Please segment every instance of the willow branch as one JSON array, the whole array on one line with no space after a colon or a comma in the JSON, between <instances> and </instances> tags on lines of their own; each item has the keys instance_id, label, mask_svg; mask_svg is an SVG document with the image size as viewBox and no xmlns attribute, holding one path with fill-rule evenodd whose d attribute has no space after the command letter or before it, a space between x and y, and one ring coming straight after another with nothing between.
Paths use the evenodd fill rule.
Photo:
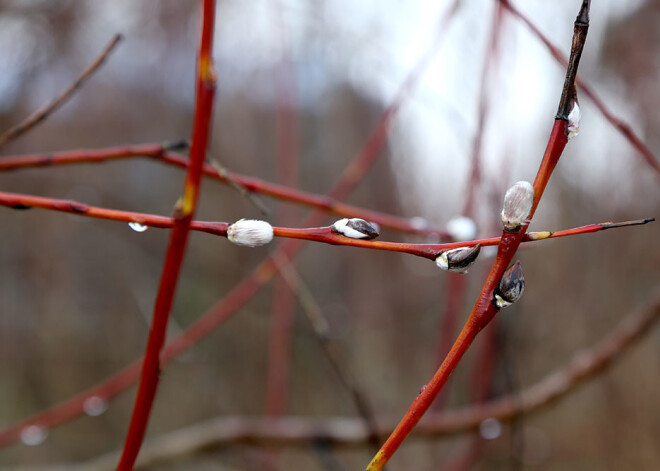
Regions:
<instances>
[{"instance_id":1,"label":"willow branch","mask_svg":"<svg viewBox=\"0 0 660 471\"><path fill-rule=\"evenodd\" d=\"M502 237L496 237L438 244L426 244L404 243L356 239L351 238L335 233L330 225L325 227L298 228L273 227L274 237L305 240L320 243L403 253L434 260L444 251L462 247L483 246L497 246L500 242ZM80 216L139 224L146 227L163 228L174 228L177 219L163 216L91 206L74 200L49 198L0 191L0 205L16 210L25 210L37 208L62 212ZM522 242L531 242L597 232L610 229L641 225L655 221L655 217L614 223L608 222L587 225L564 230L528 232L523 235ZM223 222L191 220L190 230L202 232L227 238L227 231L231 223Z\"/></svg>"},{"instance_id":2,"label":"willow branch","mask_svg":"<svg viewBox=\"0 0 660 471\"><path fill-rule=\"evenodd\" d=\"M332 245L344 246L403 253L434 260L444 251L462 247L485 246L497 246L500 242L502 237L496 237L438 244L418 244L355 239L335 233L330 225L325 227L298 228L273 227L274 237L304 240ZM163 228L174 228L178 219L163 216L91 206L74 200L49 198L0 191L0 205L16 210L25 210L37 208L62 212L80 216L139 224L146 227ZM642 225L655 221L655 217L629 221L596 223L564 230L528 232L523 235L522 242L531 242L591 233L610 229ZM191 220L189 229L227 238L228 228L232 223L223 222Z\"/></svg>"}]
</instances>

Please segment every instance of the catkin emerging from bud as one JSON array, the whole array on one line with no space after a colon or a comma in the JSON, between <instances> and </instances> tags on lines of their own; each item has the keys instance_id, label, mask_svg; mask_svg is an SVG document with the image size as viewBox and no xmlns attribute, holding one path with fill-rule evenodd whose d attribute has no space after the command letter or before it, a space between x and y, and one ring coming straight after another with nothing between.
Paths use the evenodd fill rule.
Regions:
<instances>
[{"instance_id":1,"label":"catkin emerging from bud","mask_svg":"<svg viewBox=\"0 0 660 471\"><path fill-rule=\"evenodd\" d=\"M523 271L520 261L516 261L516 263L507 269L504 273L497 288L495 289L493 301L498 310L511 305L520 299L524 291L524 286L525 284Z\"/></svg>"},{"instance_id":2,"label":"catkin emerging from bud","mask_svg":"<svg viewBox=\"0 0 660 471\"><path fill-rule=\"evenodd\" d=\"M227 236L230 241L237 245L251 247L255 247L264 245L272 241L273 235L273 228L269 223L259 220L254 220L242 219L228 226L227 232Z\"/></svg>"},{"instance_id":3,"label":"catkin emerging from bud","mask_svg":"<svg viewBox=\"0 0 660 471\"><path fill-rule=\"evenodd\" d=\"M509 188L505 195L503 208L501 214L501 218L504 229L510 232L515 232L519 230L521 226L529 222L528 218L532 208L534 199L534 190L531 184L525 181L519 181Z\"/></svg>"},{"instance_id":4,"label":"catkin emerging from bud","mask_svg":"<svg viewBox=\"0 0 660 471\"><path fill-rule=\"evenodd\" d=\"M476 261L480 251L480 243L472 247L461 247L443 252L435 259L437 266L444 270L450 271L463 274L467 273L472 264Z\"/></svg>"},{"instance_id":5,"label":"catkin emerging from bud","mask_svg":"<svg viewBox=\"0 0 660 471\"><path fill-rule=\"evenodd\" d=\"M579 133L581 114L579 106L577 101L573 101L573 106L568 116L568 132L567 137L569 140L578 135Z\"/></svg>"},{"instance_id":6,"label":"catkin emerging from bud","mask_svg":"<svg viewBox=\"0 0 660 471\"><path fill-rule=\"evenodd\" d=\"M335 232L350 238L359 239L365 239L369 240L378 237L379 233L378 229L372 224L360 218L353 218L351 219L345 218L335 222L332 226L332 230Z\"/></svg>"}]
</instances>

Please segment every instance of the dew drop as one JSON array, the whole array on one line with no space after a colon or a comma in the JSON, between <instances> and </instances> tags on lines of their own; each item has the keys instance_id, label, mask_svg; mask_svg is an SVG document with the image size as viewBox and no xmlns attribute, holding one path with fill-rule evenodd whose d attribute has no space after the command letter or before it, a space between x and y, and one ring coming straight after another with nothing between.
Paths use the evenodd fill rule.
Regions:
<instances>
[{"instance_id":1,"label":"dew drop","mask_svg":"<svg viewBox=\"0 0 660 471\"><path fill-rule=\"evenodd\" d=\"M415 216L410 219L410 223L412 228L419 230L423 230L429 226L429 222L424 218L419 216Z\"/></svg>"},{"instance_id":2,"label":"dew drop","mask_svg":"<svg viewBox=\"0 0 660 471\"><path fill-rule=\"evenodd\" d=\"M42 444L45 440L49 432L44 428L40 426L36 425L30 425L23 428L20 433L20 438L23 444L30 446L36 446Z\"/></svg>"},{"instance_id":3,"label":"dew drop","mask_svg":"<svg viewBox=\"0 0 660 471\"><path fill-rule=\"evenodd\" d=\"M143 225L137 222L129 222L128 224L131 229L139 233L144 232L147 230L149 226Z\"/></svg>"},{"instance_id":4,"label":"dew drop","mask_svg":"<svg viewBox=\"0 0 660 471\"><path fill-rule=\"evenodd\" d=\"M93 417L98 416L102 414L107 410L108 406L107 402L102 398L98 396L91 396L85 400L83 404L83 409L86 414Z\"/></svg>"},{"instance_id":5,"label":"dew drop","mask_svg":"<svg viewBox=\"0 0 660 471\"><path fill-rule=\"evenodd\" d=\"M502 426L499 420L493 418L489 418L482 421L479 426L479 432L482 437L487 440L492 440L497 438L501 435L502 431Z\"/></svg>"}]
</instances>

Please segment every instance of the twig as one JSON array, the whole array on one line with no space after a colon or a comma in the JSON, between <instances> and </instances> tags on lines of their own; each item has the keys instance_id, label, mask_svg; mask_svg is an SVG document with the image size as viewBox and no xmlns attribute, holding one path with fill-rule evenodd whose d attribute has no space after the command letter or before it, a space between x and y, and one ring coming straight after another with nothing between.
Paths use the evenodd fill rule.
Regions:
<instances>
[{"instance_id":1,"label":"twig","mask_svg":"<svg viewBox=\"0 0 660 471\"><path fill-rule=\"evenodd\" d=\"M488 277L464 327L454 345L438 370L431 380L415 399L405 415L367 467L367 471L380 471L396 451L429 408L480 331L490 322L497 312L496 306L492 302L495 290L512 260L522 240L527 227L525 224L518 232L503 231L497 255ZM561 97L557 116L549 142L534 183L534 200L527 219L531 221L553 170L557 163L567 142L568 131L567 112L575 99L575 78L579 61L585 42L588 23L589 0L584 0L575 22L572 49L563 92Z\"/></svg>"},{"instance_id":2,"label":"twig","mask_svg":"<svg viewBox=\"0 0 660 471\"><path fill-rule=\"evenodd\" d=\"M437 437L458 434L477 429L484 419L493 418L503 422L511 421L520 415L536 413L567 396L583 383L601 373L622 357L625 351L647 336L660 318L660 293L656 293L652 302L644 308L629 313L604 337L590 348L576 353L569 362L522 391L493 400L483 404L472 405L451 411L429 414L413 431L414 437ZM290 416L281 418L260 418L240 416L231 417L223 416L155 438L147 442L137 464L137 468L146 467L232 443L242 443L283 447L300 446L320 438L336 446L358 446L367 443L369 432L361 419L343 417L325 418L310 418ZM118 455L114 453L93 460L73 469L77 471L89 470L102 471L112 469ZM395 425L393 418L382 417L377 420L379 436L387 434Z\"/></svg>"},{"instance_id":3,"label":"twig","mask_svg":"<svg viewBox=\"0 0 660 471\"><path fill-rule=\"evenodd\" d=\"M349 392L354 403L357 412L362 418L369 433L369 443L376 451L379 445L377 428L375 415L367 398L359 386L357 381L346 365L338 345L329 338L329 324L322 311L306 284L287 260L276 260L279 272L290 288L298 297L303 310L313 330L314 335L344 388Z\"/></svg>"},{"instance_id":4,"label":"twig","mask_svg":"<svg viewBox=\"0 0 660 471\"><path fill-rule=\"evenodd\" d=\"M616 116L614 114L597 95L591 86L578 76L576 82L584 93L594 104L608 122L614 126L630 143L639 153L647 164L652 167L657 175L660 175L660 164L655 156L652 152L633 130L630 125ZM511 4L510 0L500 0L504 7L525 24L526 24L533 34L537 36L546 47L554 58L564 67L568 67L568 61L558 47L551 42L529 18Z\"/></svg>"},{"instance_id":5,"label":"twig","mask_svg":"<svg viewBox=\"0 0 660 471\"><path fill-rule=\"evenodd\" d=\"M109 54L122 39L121 35L117 33L112 39L88 67L56 98L44 106L33 113L21 122L0 135L0 147L23 134L45 120L54 112L71 98L81 87L103 64Z\"/></svg>"},{"instance_id":6,"label":"twig","mask_svg":"<svg viewBox=\"0 0 660 471\"><path fill-rule=\"evenodd\" d=\"M132 471L143 440L159 382L160 370L160 357L164 342L170 312L185 251L191 224L196 208L209 135L215 88L215 73L213 69L212 52L215 11L215 0L202 0L202 23L197 64L197 78L196 99L190 155L190 164L187 170L183 195L174 207L174 224L171 233L156 300L133 413L121 457L117 469L121 471Z\"/></svg>"},{"instance_id":7,"label":"twig","mask_svg":"<svg viewBox=\"0 0 660 471\"><path fill-rule=\"evenodd\" d=\"M246 187L237 182L220 162L214 159L211 159L209 165L216 169L219 176L223 179L243 197L245 198L256 207L263 216L267 216L271 213L270 209L253 193L249 191Z\"/></svg>"}]
</instances>

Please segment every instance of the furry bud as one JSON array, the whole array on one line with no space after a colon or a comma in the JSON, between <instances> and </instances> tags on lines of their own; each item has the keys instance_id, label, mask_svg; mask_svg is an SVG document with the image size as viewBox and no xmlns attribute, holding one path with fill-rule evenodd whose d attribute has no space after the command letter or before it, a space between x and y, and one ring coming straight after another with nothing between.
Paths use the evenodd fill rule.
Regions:
<instances>
[{"instance_id":1,"label":"furry bud","mask_svg":"<svg viewBox=\"0 0 660 471\"><path fill-rule=\"evenodd\" d=\"M472 264L476 261L480 251L480 243L472 247L461 247L443 252L435 259L437 266L444 270L450 271L463 274L467 273Z\"/></svg>"},{"instance_id":2,"label":"furry bud","mask_svg":"<svg viewBox=\"0 0 660 471\"><path fill-rule=\"evenodd\" d=\"M265 221L257 220L242 219L230 225L227 230L227 236L230 241L237 245L251 247L255 247L264 245L272 241L273 235L273 229L271 225Z\"/></svg>"},{"instance_id":3,"label":"furry bud","mask_svg":"<svg viewBox=\"0 0 660 471\"><path fill-rule=\"evenodd\" d=\"M495 289L493 302L498 310L511 305L520 299L524 291L524 275L520 261L516 261L516 263L507 269L504 273L497 288Z\"/></svg>"},{"instance_id":4,"label":"furry bud","mask_svg":"<svg viewBox=\"0 0 660 471\"><path fill-rule=\"evenodd\" d=\"M515 232L519 230L521 226L529 222L528 218L534 201L534 191L533 187L529 182L523 181L519 181L509 188L505 195L503 208L501 214L501 219L505 230L511 232Z\"/></svg>"},{"instance_id":5,"label":"furry bud","mask_svg":"<svg viewBox=\"0 0 660 471\"><path fill-rule=\"evenodd\" d=\"M359 218L353 218L351 219L345 218L335 222L331 227L333 231L344 236L355 239L365 239L369 240L378 237L379 233L378 229L368 222Z\"/></svg>"},{"instance_id":6,"label":"furry bud","mask_svg":"<svg viewBox=\"0 0 660 471\"><path fill-rule=\"evenodd\" d=\"M568 132L567 137L569 140L578 135L579 131L581 115L580 109L577 101L573 101L573 106L568 116Z\"/></svg>"}]
</instances>

